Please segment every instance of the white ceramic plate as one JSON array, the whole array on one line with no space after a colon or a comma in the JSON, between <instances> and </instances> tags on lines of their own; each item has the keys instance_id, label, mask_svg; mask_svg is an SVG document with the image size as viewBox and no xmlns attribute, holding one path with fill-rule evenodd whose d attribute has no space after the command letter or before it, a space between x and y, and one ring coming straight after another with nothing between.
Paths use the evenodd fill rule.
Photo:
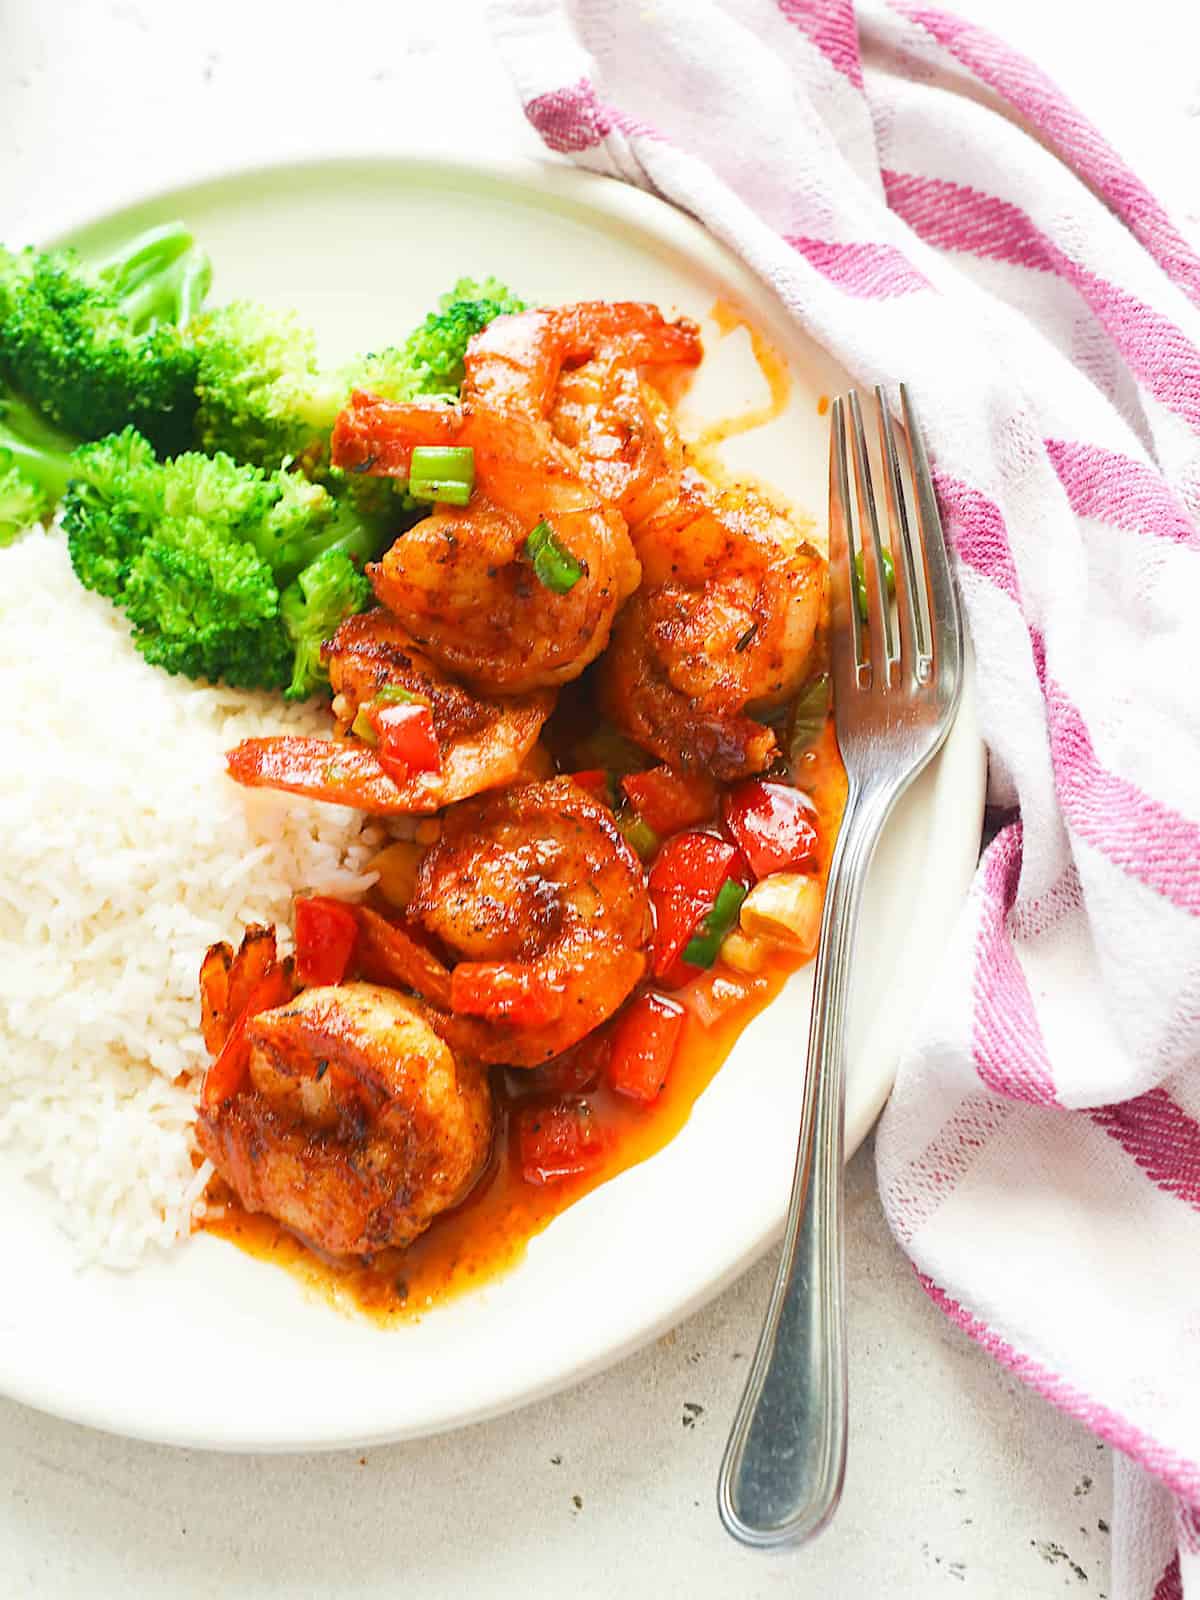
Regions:
<instances>
[{"instance_id":1,"label":"white ceramic plate","mask_svg":"<svg viewBox=\"0 0 1200 1600\"><path fill-rule=\"evenodd\" d=\"M7 1287L0 1303L0 1391L49 1412L132 1436L204 1448L284 1450L359 1445L443 1430L514 1408L609 1364L682 1319L744 1270L780 1231L791 1172L811 989L809 968L749 1027L673 1144L571 1207L530 1244L525 1260L506 1277L390 1332L336 1313L286 1275L207 1235L134 1273L76 1272L38 1194L0 1166L0 1245ZM532 301L645 298L705 319L717 295L733 298L790 357L794 392L785 418L729 446L728 459L764 474L820 520L826 499L826 429L816 401L844 386L844 374L784 321L769 293L694 222L641 192L575 171L534 165L496 169L384 158L300 164L233 175L154 197L67 234L81 248L101 248L139 227L180 215L192 223L216 262L215 298L247 295L295 308L315 325L332 357L398 338L459 275L495 273ZM850 1036L847 1147L853 1152L878 1114L894 1078L897 1046L922 999L924 978L960 907L979 844L984 765L969 692L945 751L894 813L867 887ZM708 323L710 354L693 405L723 415L761 398L762 383L738 335L716 346Z\"/></svg>"}]
</instances>

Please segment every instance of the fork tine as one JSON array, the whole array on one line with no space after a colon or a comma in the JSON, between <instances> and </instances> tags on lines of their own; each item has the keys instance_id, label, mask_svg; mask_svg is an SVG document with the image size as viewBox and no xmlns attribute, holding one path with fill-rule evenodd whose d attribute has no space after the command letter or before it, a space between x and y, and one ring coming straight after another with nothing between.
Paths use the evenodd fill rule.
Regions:
<instances>
[{"instance_id":1,"label":"fork tine","mask_svg":"<svg viewBox=\"0 0 1200 1600\"><path fill-rule=\"evenodd\" d=\"M900 658L902 674L906 679L924 682L929 676L931 649L924 611L917 601L917 595L925 590L925 571L922 563L919 589L907 500L893 426L883 386L876 386L875 393L878 411L880 442L885 471L885 486L890 544L893 556L900 639Z\"/></svg>"},{"instance_id":2,"label":"fork tine","mask_svg":"<svg viewBox=\"0 0 1200 1600\"><path fill-rule=\"evenodd\" d=\"M848 695L857 687L858 663L862 654L862 624L857 605L853 574L855 543L850 497L844 403L840 396L833 400L830 417L829 493L830 664L836 698Z\"/></svg>"},{"instance_id":3,"label":"fork tine","mask_svg":"<svg viewBox=\"0 0 1200 1600\"><path fill-rule=\"evenodd\" d=\"M882 546L865 431L857 391L850 390L849 405L853 441L860 536L864 552L864 585L866 589L871 651L872 685L885 688L891 680L891 668L896 655L890 607L883 579Z\"/></svg>"},{"instance_id":4,"label":"fork tine","mask_svg":"<svg viewBox=\"0 0 1200 1600\"><path fill-rule=\"evenodd\" d=\"M902 382L900 392L913 477L918 536L922 549L932 641L932 671L946 683L953 683L956 697L962 676L963 642L957 597L946 548L945 539L922 434L906 386Z\"/></svg>"}]
</instances>

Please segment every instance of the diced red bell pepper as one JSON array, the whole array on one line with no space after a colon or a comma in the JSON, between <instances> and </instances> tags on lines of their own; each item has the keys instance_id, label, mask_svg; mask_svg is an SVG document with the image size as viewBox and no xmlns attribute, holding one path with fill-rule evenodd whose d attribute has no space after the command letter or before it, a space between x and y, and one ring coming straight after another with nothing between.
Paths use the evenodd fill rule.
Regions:
<instances>
[{"instance_id":1,"label":"diced red bell pepper","mask_svg":"<svg viewBox=\"0 0 1200 1600\"><path fill-rule=\"evenodd\" d=\"M740 784L726 795L722 807L723 821L744 854L756 879L784 869L816 871L818 837L812 805L803 792L785 784L752 778Z\"/></svg>"},{"instance_id":2,"label":"diced red bell pepper","mask_svg":"<svg viewBox=\"0 0 1200 1600\"><path fill-rule=\"evenodd\" d=\"M355 909L342 902L328 897L314 896L297 900L295 907L296 975L303 986L337 985L342 982L352 959L358 936L359 925Z\"/></svg>"},{"instance_id":3,"label":"diced red bell pepper","mask_svg":"<svg viewBox=\"0 0 1200 1600\"><path fill-rule=\"evenodd\" d=\"M562 1012L562 996L538 969L522 962L461 962L451 972L450 1003L452 1012L527 1026L538 1026L556 1019Z\"/></svg>"},{"instance_id":4,"label":"diced red bell pepper","mask_svg":"<svg viewBox=\"0 0 1200 1600\"><path fill-rule=\"evenodd\" d=\"M530 1184L546 1185L593 1170L603 1161L606 1145L603 1131L585 1101L564 1100L546 1105L522 1107L517 1114L518 1151L523 1180Z\"/></svg>"},{"instance_id":5,"label":"diced red bell pepper","mask_svg":"<svg viewBox=\"0 0 1200 1600\"><path fill-rule=\"evenodd\" d=\"M603 769L589 769L571 774L573 781L593 795L601 804L611 807L612 801L608 773Z\"/></svg>"},{"instance_id":6,"label":"diced red bell pepper","mask_svg":"<svg viewBox=\"0 0 1200 1600\"><path fill-rule=\"evenodd\" d=\"M672 970L701 920L708 914L737 859L737 848L727 840L708 833L686 832L669 839L660 851L648 878L648 889L655 916L655 930L652 951L652 971L659 979Z\"/></svg>"},{"instance_id":7,"label":"diced red bell pepper","mask_svg":"<svg viewBox=\"0 0 1200 1600\"><path fill-rule=\"evenodd\" d=\"M245 1035L248 1022L262 1012L287 1003L293 997L293 984L286 970L278 965L273 967L252 986L248 997L232 1024L219 1054L206 1073L201 1093L201 1104L206 1109L214 1109L237 1093L245 1079L249 1063L250 1047Z\"/></svg>"},{"instance_id":8,"label":"diced red bell pepper","mask_svg":"<svg viewBox=\"0 0 1200 1600\"><path fill-rule=\"evenodd\" d=\"M614 1031L612 1050L607 1073L609 1085L618 1093L643 1102L651 1102L658 1096L668 1075L678 1047L686 1016L683 1006L664 995L648 990L632 1001L619 1018Z\"/></svg>"},{"instance_id":9,"label":"diced red bell pepper","mask_svg":"<svg viewBox=\"0 0 1200 1600\"><path fill-rule=\"evenodd\" d=\"M441 755L430 709L424 703L375 701L367 708L367 717L377 735L378 743L374 753L386 774L401 785L414 773L441 770Z\"/></svg>"},{"instance_id":10,"label":"diced red bell pepper","mask_svg":"<svg viewBox=\"0 0 1200 1600\"><path fill-rule=\"evenodd\" d=\"M594 1089L606 1071L611 1054L612 1032L608 1027L595 1030L562 1053L534 1069L520 1069L519 1076L544 1094L564 1095L581 1093Z\"/></svg>"},{"instance_id":11,"label":"diced red bell pepper","mask_svg":"<svg viewBox=\"0 0 1200 1600\"><path fill-rule=\"evenodd\" d=\"M642 772L628 774L620 780L624 792L648 826L662 837L711 819L717 809L717 790L715 782L706 774L683 774L664 765Z\"/></svg>"}]
</instances>

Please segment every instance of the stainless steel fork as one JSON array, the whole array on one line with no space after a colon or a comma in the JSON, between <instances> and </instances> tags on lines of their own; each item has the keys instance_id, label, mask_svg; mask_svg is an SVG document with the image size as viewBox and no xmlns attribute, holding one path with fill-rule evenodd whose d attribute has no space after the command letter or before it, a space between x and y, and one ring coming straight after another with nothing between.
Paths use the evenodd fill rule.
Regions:
<instances>
[{"instance_id":1,"label":"stainless steel fork","mask_svg":"<svg viewBox=\"0 0 1200 1600\"><path fill-rule=\"evenodd\" d=\"M857 393L836 399L831 410L829 530L830 562L830 649L835 725L848 780L848 801L829 875L817 962L799 1143L782 1258L760 1341L720 1470L718 1496L721 1519L732 1536L759 1549L809 1539L824 1527L840 1499L846 1458L847 1398L843 1217L845 1033L847 998L862 886L882 828L896 800L941 746L952 723L962 684L963 644L957 599L924 446L906 388L899 386L912 487L911 512L896 435L882 389L876 389L883 480L895 587L895 609L889 598L869 450ZM856 512L852 511L847 436L853 456Z\"/></svg>"}]
</instances>

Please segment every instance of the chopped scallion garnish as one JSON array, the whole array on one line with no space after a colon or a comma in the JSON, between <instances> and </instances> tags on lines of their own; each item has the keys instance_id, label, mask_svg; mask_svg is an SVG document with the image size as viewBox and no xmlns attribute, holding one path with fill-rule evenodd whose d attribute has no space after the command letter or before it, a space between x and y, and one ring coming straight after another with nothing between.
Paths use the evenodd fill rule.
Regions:
<instances>
[{"instance_id":1,"label":"chopped scallion garnish","mask_svg":"<svg viewBox=\"0 0 1200 1600\"><path fill-rule=\"evenodd\" d=\"M408 492L412 498L425 501L438 501L463 506L468 503L475 478L474 450L470 447L430 447L414 447L411 458Z\"/></svg>"},{"instance_id":2,"label":"chopped scallion garnish","mask_svg":"<svg viewBox=\"0 0 1200 1600\"><path fill-rule=\"evenodd\" d=\"M799 693L791 710L786 746L789 762L794 768L804 754L815 745L826 724L830 703L830 680L828 674L822 673L811 680Z\"/></svg>"},{"instance_id":3,"label":"chopped scallion garnish","mask_svg":"<svg viewBox=\"0 0 1200 1600\"><path fill-rule=\"evenodd\" d=\"M368 745L374 747L378 744L378 738L369 716L369 707L365 704L359 706L351 726L351 732Z\"/></svg>"},{"instance_id":4,"label":"chopped scallion garnish","mask_svg":"<svg viewBox=\"0 0 1200 1600\"><path fill-rule=\"evenodd\" d=\"M705 968L711 967L727 934L731 932L737 921L741 905L747 894L746 887L730 877L721 887L711 910L684 949L683 960L690 965Z\"/></svg>"},{"instance_id":5,"label":"chopped scallion garnish","mask_svg":"<svg viewBox=\"0 0 1200 1600\"><path fill-rule=\"evenodd\" d=\"M616 815L617 826L628 844L643 861L649 860L657 851L660 841L658 835L638 812L627 812Z\"/></svg>"},{"instance_id":6,"label":"chopped scallion garnish","mask_svg":"<svg viewBox=\"0 0 1200 1600\"><path fill-rule=\"evenodd\" d=\"M408 486L408 493L414 500L428 502L441 502L465 507L470 501L471 485L453 480L419 480L411 477Z\"/></svg>"},{"instance_id":7,"label":"chopped scallion garnish","mask_svg":"<svg viewBox=\"0 0 1200 1600\"><path fill-rule=\"evenodd\" d=\"M384 685L375 691L374 700L388 703L406 703L419 701L421 697L398 684L392 684Z\"/></svg>"},{"instance_id":8,"label":"chopped scallion garnish","mask_svg":"<svg viewBox=\"0 0 1200 1600\"><path fill-rule=\"evenodd\" d=\"M559 595L569 592L584 574L584 567L558 539L549 524L543 520L536 525L525 540L524 553L531 562L535 575L544 587Z\"/></svg>"},{"instance_id":9,"label":"chopped scallion garnish","mask_svg":"<svg viewBox=\"0 0 1200 1600\"><path fill-rule=\"evenodd\" d=\"M424 447L418 446L411 451L410 477L435 480L454 481L473 484L475 475L474 449L470 447Z\"/></svg>"},{"instance_id":10,"label":"chopped scallion garnish","mask_svg":"<svg viewBox=\"0 0 1200 1600\"><path fill-rule=\"evenodd\" d=\"M860 548L855 557L855 570L857 601L860 615L865 622L868 618L868 596L865 577L864 553ZM891 597L895 591L894 563L888 547L882 547L882 566L887 596Z\"/></svg>"}]
</instances>

